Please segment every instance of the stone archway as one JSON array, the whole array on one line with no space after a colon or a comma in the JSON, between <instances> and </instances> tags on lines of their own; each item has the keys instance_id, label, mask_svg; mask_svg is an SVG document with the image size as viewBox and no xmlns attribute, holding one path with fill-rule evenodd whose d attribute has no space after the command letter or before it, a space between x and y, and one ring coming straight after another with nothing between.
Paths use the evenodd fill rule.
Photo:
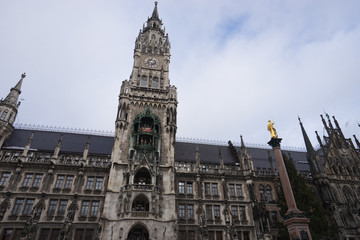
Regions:
<instances>
[{"instance_id":1,"label":"stone archway","mask_svg":"<svg viewBox=\"0 0 360 240\"><path fill-rule=\"evenodd\" d=\"M136 223L131 229L128 235L127 240L149 240L149 235L148 231L143 225L137 224Z\"/></svg>"}]
</instances>

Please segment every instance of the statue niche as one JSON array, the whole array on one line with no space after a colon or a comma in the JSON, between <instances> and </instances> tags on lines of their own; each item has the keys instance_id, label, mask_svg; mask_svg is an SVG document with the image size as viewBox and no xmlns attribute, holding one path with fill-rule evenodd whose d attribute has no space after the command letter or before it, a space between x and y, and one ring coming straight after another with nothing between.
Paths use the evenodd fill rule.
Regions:
<instances>
[{"instance_id":1,"label":"statue niche","mask_svg":"<svg viewBox=\"0 0 360 240\"><path fill-rule=\"evenodd\" d=\"M146 108L143 113L138 114L132 124L131 144L129 156L130 159L135 159L137 162L143 159L145 154L146 159L150 162L158 161L159 157L161 142L161 127L160 120L157 116L153 114L149 108Z\"/></svg>"}]
</instances>

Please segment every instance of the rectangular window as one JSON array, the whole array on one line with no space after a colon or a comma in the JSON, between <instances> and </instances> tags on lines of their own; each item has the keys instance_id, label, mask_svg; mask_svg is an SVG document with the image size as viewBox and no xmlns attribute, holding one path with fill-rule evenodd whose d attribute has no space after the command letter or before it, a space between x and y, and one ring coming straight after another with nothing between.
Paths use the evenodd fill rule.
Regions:
<instances>
[{"instance_id":1,"label":"rectangular window","mask_svg":"<svg viewBox=\"0 0 360 240\"><path fill-rule=\"evenodd\" d=\"M179 185L179 194L184 194L185 192L185 182L179 182L178 187Z\"/></svg>"},{"instance_id":2,"label":"rectangular window","mask_svg":"<svg viewBox=\"0 0 360 240\"><path fill-rule=\"evenodd\" d=\"M209 234L208 239L211 240L215 240L215 232L213 231L209 231Z\"/></svg>"},{"instance_id":3,"label":"rectangular window","mask_svg":"<svg viewBox=\"0 0 360 240\"><path fill-rule=\"evenodd\" d=\"M94 229L86 229L85 240L92 240L94 235Z\"/></svg>"},{"instance_id":4,"label":"rectangular window","mask_svg":"<svg viewBox=\"0 0 360 240\"><path fill-rule=\"evenodd\" d=\"M218 194L218 184L216 183L212 183L212 195L217 196Z\"/></svg>"},{"instance_id":5,"label":"rectangular window","mask_svg":"<svg viewBox=\"0 0 360 240\"><path fill-rule=\"evenodd\" d=\"M89 201L83 201L82 204L80 214L82 216L87 216L89 207Z\"/></svg>"},{"instance_id":6,"label":"rectangular window","mask_svg":"<svg viewBox=\"0 0 360 240\"><path fill-rule=\"evenodd\" d=\"M94 185L94 177L89 177L87 178L86 189L93 189Z\"/></svg>"},{"instance_id":7,"label":"rectangular window","mask_svg":"<svg viewBox=\"0 0 360 240\"><path fill-rule=\"evenodd\" d=\"M206 219L210 219L210 221L213 217L212 216L212 206L210 205L206 205Z\"/></svg>"},{"instance_id":8,"label":"rectangular window","mask_svg":"<svg viewBox=\"0 0 360 240\"><path fill-rule=\"evenodd\" d=\"M90 212L90 216L95 217L93 216L97 216L98 209L99 205L99 202L98 201L94 201L93 203L92 201Z\"/></svg>"},{"instance_id":9,"label":"rectangular window","mask_svg":"<svg viewBox=\"0 0 360 240\"><path fill-rule=\"evenodd\" d=\"M69 200L60 200L59 208L58 211L58 215L60 216L64 216L65 214L66 209L68 201Z\"/></svg>"},{"instance_id":10,"label":"rectangular window","mask_svg":"<svg viewBox=\"0 0 360 240\"><path fill-rule=\"evenodd\" d=\"M33 177L33 174L26 174L24 179L23 186L24 187L29 187Z\"/></svg>"},{"instance_id":11,"label":"rectangular window","mask_svg":"<svg viewBox=\"0 0 360 240\"><path fill-rule=\"evenodd\" d=\"M55 186L55 188L62 188L63 186L65 176L63 175L58 175L57 178Z\"/></svg>"},{"instance_id":12,"label":"rectangular window","mask_svg":"<svg viewBox=\"0 0 360 240\"><path fill-rule=\"evenodd\" d=\"M223 232L221 231L216 231L216 240L223 240Z\"/></svg>"},{"instance_id":13,"label":"rectangular window","mask_svg":"<svg viewBox=\"0 0 360 240\"><path fill-rule=\"evenodd\" d=\"M187 205L187 218L192 219L194 218L194 205Z\"/></svg>"},{"instance_id":14,"label":"rectangular window","mask_svg":"<svg viewBox=\"0 0 360 240\"><path fill-rule=\"evenodd\" d=\"M66 176L66 179L64 188L67 189L71 189L74 177L75 176Z\"/></svg>"},{"instance_id":15,"label":"rectangular window","mask_svg":"<svg viewBox=\"0 0 360 240\"><path fill-rule=\"evenodd\" d=\"M240 219L242 220L246 220L246 218L245 207L243 206L239 206Z\"/></svg>"},{"instance_id":16,"label":"rectangular window","mask_svg":"<svg viewBox=\"0 0 360 240\"><path fill-rule=\"evenodd\" d=\"M13 229L5 229L4 232L3 236L3 240L10 240L13 233Z\"/></svg>"},{"instance_id":17,"label":"rectangular window","mask_svg":"<svg viewBox=\"0 0 360 240\"><path fill-rule=\"evenodd\" d=\"M50 200L48 212L48 215L51 216L55 215L55 211L57 206L58 200Z\"/></svg>"},{"instance_id":18,"label":"rectangular window","mask_svg":"<svg viewBox=\"0 0 360 240\"><path fill-rule=\"evenodd\" d=\"M12 213L12 215L19 215L23 204L24 203L24 199L16 199Z\"/></svg>"},{"instance_id":19,"label":"rectangular window","mask_svg":"<svg viewBox=\"0 0 360 240\"><path fill-rule=\"evenodd\" d=\"M187 182L187 194L193 194L193 186L192 182Z\"/></svg>"},{"instance_id":20,"label":"rectangular window","mask_svg":"<svg viewBox=\"0 0 360 240\"><path fill-rule=\"evenodd\" d=\"M233 218L238 219L238 210L237 206L232 206L231 209L231 211Z\"/></svg>"},{"instance_id":21,"label":"rectangular window","mask_svg":"<svg viewBox=\"0 0 360 240\"><path fill-rule=\"evenodd\" d=\"M238 197L242 197L243 196L242 189L242 185L238 185L237 183L236 188L236 193Z\"/></svg>"},{"instance_id":22,"label":"rectangular window","mask_svg":"<svg viewBox=\"0 0 360 240\"><path fill-rule=\"evenodd\" d=\"M42 228L40 232L40 238L38 238L42 240L43 239L48 239L50 231L50 229L46 228Z\"/></svg>"},{"instance_id":23,"label":"rectangular window","mask_svg":"<svg viewBox=\"0 0 360 240\"><path fill-rule=\"evenodd\" d=\"M0 182L0 186L5 186L10 176L10 173L6 172L3 172L1 175Z\"/></svg>"},{"instance_id":24,"label":"rectangular window","mask_svg":"<svg viewBox=\"0 0 360 240\"><path fill-rule=\"evenodd\" d=\"M103 179L102 177L97 177L96 180L95 189L97 190L101 190L102 189Z\"/></svg>"},{"instance_id":25,"label":"rectangular window","mask_svg":"<svg viewBox=\"0 0 360 240\"><path fill-rule=\"evenodd\" d=\"M188 231L188 238L187 239L191 240L195 240L195 231Z\"/></svg>"},{"instance_id":26,"label":"rectangular window","mask_svg":"<svg viewBox=\"0 0 360 240\"><path fill-rule=\"evenodd\" d=\"M243 232L244 240L250 240L250 233L248 231L245 231Z\"/></svg>"},{"instance_id":27,"label":"rectangular window","mask_svg":"<svg viewBox=\"0 0 360 240\"><path fill-rule=\"evenodd\" d=\"M183 204L179 204L179 218L185 218L185 205Z\"/></svg>"},{"instance_id":28,"label":"rectangular window","mask_svg":"<svg viewBox=\"0 0 360 240\"><path fill-rule=\"evenodd\" d=\"M75 240L82 240L83 238L84 233L84 229L76 229L75 234Z\"/></svg>"},{"instance_id":29,"label":"rectangular window","mask_svg":"<svg viewBox=\"0 0 360 240\"><path fill-rule=\"evenodd\" d=\"M33 185L31 186L35 187L39 187L43 176L42 174L37 174L36 173L35 178L33 182Z\"/></svg>"},{"instance_id":30,"label":"rectangular window","mask_svg":"<svg viewBox=\"0 0 360 240\"><path fill-rule=\"evenodd\" d=\"M231 196L235 196L235 191L234 184L229 184L229 195Z\"/></svg>"},{"instance_id":31,"label":"rectangular window","mask_svg":"<svg viewBox=\"0 0 360 240\"><path fill-rule=\"evenodd\" d=\"M52 229L51 234L51 235L50 239L52 240L54 240L57 239L55 240L59 239L60 235L60 229Z\"/></svg>"},{"instance_id":32,"label":"rectangular window","mask_svg":"<svg viewBox=\"0 0 360 240\"><path fill-rule=\"evenodd\" d=\"M26 200L25 206L23 211L23 215L25 216L29 216L31 213L32 207L34 203L35 200L33 199L30 199Z\"/></svg>"},{"instance_id":33,"label":"rectangular window","mask_svg":"<svg viewBox=\"0 0 360 240\"><path fill-rule=\"evenodd\" d=\"M220 205L214 205L214 217L216 218L220 218Z\"/></svg>"},{"instance_id":34,"label":"rectangular window","mask_svg":"<svg viewBox=\"0 0 360 240\"><path fill-rule=\"evenodd\" d=\"M205 195L210 195L211 194L210 187L210 183L205 183Z\"/></svg>"},{"instance_id":35,"label":"rectangular window","mask_svg":"<svg viewBox=\"0 0 360 240\"><path fill-rule=\"evenodd\" d=\"M271 211L271 220L273 224L276 223L277 223L277 212L275 211Z\"/></svg>"}]
</instances>

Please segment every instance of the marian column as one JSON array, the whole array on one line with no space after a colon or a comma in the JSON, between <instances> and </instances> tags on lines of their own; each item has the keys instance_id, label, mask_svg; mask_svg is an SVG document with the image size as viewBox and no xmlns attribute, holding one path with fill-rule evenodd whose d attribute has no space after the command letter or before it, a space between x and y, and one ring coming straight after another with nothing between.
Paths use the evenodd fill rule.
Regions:
<instances>
[{"instance_id":1,"label":"marian column","mask_svg":"<svg viewBox=\"0 0 360 240\"><path fill-rule=\"evenodd\" d=\"M308 226L309 220L301 211L297 208L296 203L291 186L281 152L280 144L282 139L278 137L275 128L273 127L274 123L269 120L267 128L271 135L271 139L268 143L273 149L280 179L283 190L288 208L288 210L284 218L284 224L288 229L289 234L291 239L308 240L312 240L311 234Z\"/></svg>"}]
</instances>

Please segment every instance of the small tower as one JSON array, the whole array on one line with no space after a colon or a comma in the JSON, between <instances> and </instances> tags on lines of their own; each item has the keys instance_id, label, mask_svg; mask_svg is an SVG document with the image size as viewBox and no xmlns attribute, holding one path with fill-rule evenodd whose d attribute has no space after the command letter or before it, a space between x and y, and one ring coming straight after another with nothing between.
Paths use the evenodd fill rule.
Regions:
<instances>
[{"instance_id":1,"label":"small tower","mask_svg":"<svg viewBox=\"0 0 360 240\"><path fill-rule=\"evenodd\" d=\"M8 136L10 136L14 129L13 124L15 121L18 110L20 103L18 100L21 93L21 88L22 82L26 75L27 74L23 73L20 80L19 81L14 87L10 89L10 93L8 94L4 100L0 100L0 147L1 149L3 143Z\"/></svg>"}]
</instances>

